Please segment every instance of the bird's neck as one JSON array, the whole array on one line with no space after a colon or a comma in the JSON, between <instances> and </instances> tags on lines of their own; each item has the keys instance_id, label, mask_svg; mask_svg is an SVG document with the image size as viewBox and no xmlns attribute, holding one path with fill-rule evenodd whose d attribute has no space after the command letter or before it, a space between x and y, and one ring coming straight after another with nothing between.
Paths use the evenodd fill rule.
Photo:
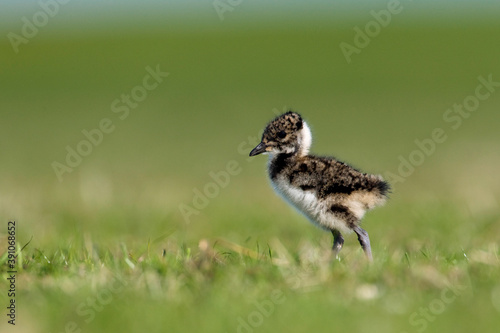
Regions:
<instances>
[{"instance_id":1,"label":"bird's neck","mask_svg":"<svg viewBox=\"0 0 500 333\"><path fill-rule=\"evenodd\" d=\"M312 142L312 136L311 131L309 127L305 121L304 120L303 125L298 140L299 140L298 144L298 148L297 155L300 157L308 155Z\"/></svg>"},{"instance_id":2,"label":"bird's neck","mask_svg":"<svg viewBox=\"0 0 500 333\"><path fill-rule=\"evenodd\" d=\"M278 154L270 154L268 162L268 171L271 179L275 179L281 172L292 165L295 158L298 154L288 153L280 153Z\"/></svg>"}]
</instances>

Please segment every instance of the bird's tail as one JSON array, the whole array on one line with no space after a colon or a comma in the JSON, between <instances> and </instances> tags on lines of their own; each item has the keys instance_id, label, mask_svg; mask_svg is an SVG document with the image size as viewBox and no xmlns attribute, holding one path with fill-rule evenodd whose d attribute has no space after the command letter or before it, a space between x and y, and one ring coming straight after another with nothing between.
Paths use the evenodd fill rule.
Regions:
<instances>
[{"instance_id":1,"label":"bird's tail","mask_svg":"<svg viewBox=\"0 0 500 333\"><path fill-rule=\"evenodd\" d=\"M370 188L368 197L365 203L366 203L368 208L371 209L377 206L381 206L385 203L387 199L391 189L390 184L383 179L381 175L370 175L369 178Z\"/></svg>"}]
</instances>

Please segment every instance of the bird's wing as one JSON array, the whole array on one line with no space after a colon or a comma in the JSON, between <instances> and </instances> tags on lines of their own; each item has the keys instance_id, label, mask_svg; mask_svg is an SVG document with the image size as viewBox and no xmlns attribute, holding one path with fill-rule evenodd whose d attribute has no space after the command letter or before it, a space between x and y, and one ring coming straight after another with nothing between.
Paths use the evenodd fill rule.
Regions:
<instances>
[{"instance_id":1,"label":"bird's wing","mask_svg":"<svg viewBox=\"0 0 500 333\"><path fill-rule=\"evenodd\" d=\"M291 184L304 190L310 190L314 189L322 196L326 196L330 194L339 193L349 194L366 186L366 175L346 164L331 158L309 157L302 160L293 168L289 172L289 180Z\"/></svg>"}]
</instances>

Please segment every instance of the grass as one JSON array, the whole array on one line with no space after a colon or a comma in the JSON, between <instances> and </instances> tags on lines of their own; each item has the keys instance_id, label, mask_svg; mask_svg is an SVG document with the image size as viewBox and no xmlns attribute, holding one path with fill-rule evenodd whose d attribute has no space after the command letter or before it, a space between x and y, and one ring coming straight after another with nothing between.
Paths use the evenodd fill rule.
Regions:
<instances>
[{"instance_id":1,"label":"grass","mask_svg":"<svg viewBox=\"0 0 500 333\"><path fill-rule=\"evenodd\" d=\"M63 331L66 324L74 322L83 331L113 330L161 332L167 328L174 331L201 330L209 332L235 331L241 323L239 317L257 326L259 331L274 331L284 329L299 332L307 328L326 331L331 327L360 331L372 328L384 332L418 331L425 326L431 332L445 330L467 331L477 327L486 332L499 323L495 309L491 306L493 289L498 287L498 243L474 244L466 249L444 250L440 247L414 238L404 246L398 247L390 237L372 238L376 258L372 265L367 264L353 236L337 262L329 254L329 237L324 236L317 242L302 240L295 250L289 249L276 237L264 244L250 238L243 245L224 240L200 240L197 248L177 243L175 233L129 247L126 243L96 243L88 233L54 249L27 248L24 255L23 268L19 274L21 322L34 324L33 331ZM430 308L430 321L420 312L422 308ZM280 293L279 302L269 305L274 293ZM483 321L470 321L477 316L488 319ZM473 237L479 239L488 237L479 233ZM438 223L442 216L431 216ZM471 312L470 302L476 305ZM262 321L256 311L263 314ZM419 314L411 321L413 313Z\"/></svg>"},{"instance_id":2,"label":"grass","mask_svg":"<svg viewBox=\"0 0 500 333\"><path fill-rule=\"evenodd\" d=\"M198 239L198 243L181 241L189 230L165 228L165 233L155 238L137 237L118 242L114 237L96 241L100 234L85 232L43 247L35 247L35 239L24 250L18 281L19 322L31 332L64 331L65 325L75 325L83 331L142 331L159 332L167 329L175 331L202 330L208 332L236 331L241 324L239 318L256 326L255 331L270 332L285 329L295 332L311 329L327 332L331 329L364 331L371 328L378 332L420 332L424 326L429 333L447 330L465 332L476 328L489 333L498 323L497 307L499 300L494 298L499 287L498 215L475 220L474 228L465 244L459 241L461 231L453 230L453 224L465 224L468 218L453 216L454 212L444 205L427 206L425 219L419 216L406 220L405 233L380 228L403 215L389 204L385 211L368 215L366 227L372 238L375 260L371 266L367 263L354 236L348 237L339 261L330 256L330 235L308 225L292 212L274 217L282 232L268 231L266 236L248 236L238 244L227 237ZM248 210L242 212L258 225L270 221ZM270 305L276 292L280 301ZM411 206L404 207L406 211L423 209ZM223 218L226 210L221 210L217 216ZM293 223L289 231L284 227L287 223ZM431 320L424 316L427 307ZM273 210L266 213L273 217Z\"/></svg>"},{"instance_id":3,"label":"grass","mask_svg":"<svg viewBox=\"0 0 500 333\"><path fill-rule=\"evenodd\" d=\"M443 119L444 111L474 93L480 75L500 78L498 25L486 22L434 25L416 20L404 24L402 15L347 65L337 45L353 39L353 26L362 24L320 20L291 26L230 24L206 31L182 28L131 32L116 37L96 32L74 36L51 34L50 25L18 53L3 53L2 77L8 84L2 86L0 134L0 218L5 227L0 227L0 303L7 304L6 231L8 219L16 219L19 256L17 280L18 330L24 332L191 331L214 332L344 331L365 332L494 332L500 325L499 213L500 179L498 175L500 140L498 133L500 91L494 93L454 132ZM288 106L302 113L312 128L315 154L332 154L370 173L396 172L400 155L406 157L416 148L414 140L427 138L435 127L444 128L448 137L403 183L395 184L389 203L364 217L372 244L375 262L368 265L354 236L348 236L339 261L330 256L331 236L309 224L274 195L265 178L265 159L246 156L266 121ZM65 146L75 147L84 137L81 130L95 128L102 118L110 118L117 128L59 183L50 163L65 160ZM146 66L157 66L171 75L122 121L111 110L111 102L142 82ZM209 173L224 171L231 160L241 169L200 212L186 221L178 209L181 204L192 205L194 193L213 181ZM2 316L0 331L13 331Z\"/></svg>"}]
</instances>

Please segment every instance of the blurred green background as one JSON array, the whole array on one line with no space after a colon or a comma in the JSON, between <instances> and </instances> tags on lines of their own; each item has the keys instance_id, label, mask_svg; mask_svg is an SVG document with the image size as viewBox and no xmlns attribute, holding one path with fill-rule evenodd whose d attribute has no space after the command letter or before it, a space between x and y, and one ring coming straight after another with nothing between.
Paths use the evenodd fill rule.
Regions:
<instances>
[{"instance_id":1,"label":"blurred green background","mask_svg":"<svg viewBox=\"0 0 500 333\"><path fill-rule=\"evenodd\" d=\"M369 173L397 173L401 156L406 159L417 147L414 141L429 138L435 128L443 128L448 138L403 182L396 182L389 204L364 218L376 255L429 248L452 255L481 248L497 258L482 284L480 280L473 301L481 310L485 327L498 327L498 298L494 291L498 268L500 166L500 88L496 88L456 130L442 118L446 111L475 93L479 76L500 82L500 5L494 1L400 1L401 11L348 62L339 45L344 42L354 45L355 27L363 28L374 19L370 11L387 10L387 1L365 1L354 4L337 1L238 1L171 1L121 2L73 1L58 6L57 12L15 51L11 33L22 36L23 24L42 10L40 3L7 1L1 4L0 45L0 218L5 226L0 232L4 245L7 220L18 220L18 242L24 244L33 236L29 248L50 251L89 239L103 247L140 246L161 235L172 232L169 245L197 250L199 240L223 238L250 247L278 238L292 252L299 251L302 241L327 251L330 236L309 225L274 194L267 181L265 157L247 158L267 121L290 108L301 113L313 130L313 153L335 156ZM177 299L131 296L131 302L106 308L84 331L146 330L171 331L193 330L195 317L217 331L236 331L238 313L252 311L251 300L241 312L221 310L245 291L232 289L230 276L208 291L194 288L194 300L199 292L203 303L195 308ZM362 332L376 323L382 333L406 329L404 324L392 326L387 313L364 303L356 306L339 294L322 298L321 294L289 295L282 311L258 329L262 331L281 331L289 321L295 331L349 329ZM72 301L67 290L47 287L44 276L30 277L29 271L17 287L25 291L20 302L19 327L23 332L64 331L65 313L57 309L75 307L79 299L85 299L85 289ZM74 149L85 137L81 131L96 129L103 118L109 118L115 128L60 181L53 169L54 160L65 165L67 145ZM229 161L236 161L240 171L187 222L180 210L181 205L193 206L194 194L213 181L209 173L225 170ZM122 120L113 110L112 103L142 84L148 67L170 73ZM452 323L466 314L469 298L439 319L430 331L461 329ZM422 303L416 302L391 319L408 324L408 315ZM346 239L346 253L359 251L354 237ZM363 320L353 314L359 309L370 319ZM215 6L222 4L228 10L219 15ZM2 288L1 301L7 301Z\"/></svg>"}]
</instances>

